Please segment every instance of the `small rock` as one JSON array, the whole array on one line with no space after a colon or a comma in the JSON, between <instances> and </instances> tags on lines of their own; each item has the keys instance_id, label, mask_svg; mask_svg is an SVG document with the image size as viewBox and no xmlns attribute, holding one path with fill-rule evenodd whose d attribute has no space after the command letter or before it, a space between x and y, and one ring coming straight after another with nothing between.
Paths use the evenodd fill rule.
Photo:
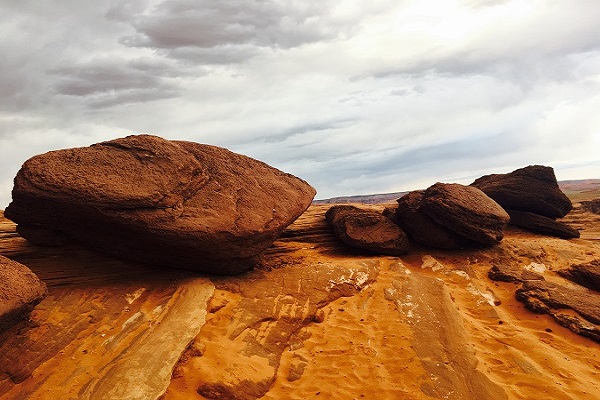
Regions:
<instances>
[{"instance_id":1,"label":"small rock","mask_svg":"<svg viewBox=\"0 0 600 400\"><path fill-rule=\"evenodd\" d=\"M0 332L7 329L20 320L25 319L37 304L42 301L47 294L47 290L45 285L30 269L23 265L0 255Z\"/></svg>"},{"instance_id":2,"label":"small rock","mask_svg":"<svg viewBox=\"0 0 600 400\"><path fill-rule=\"evenodd\" d=\"M409 250L409 242L405 233L390 219L375 211L365 210L353 206L343 205L338 205L330 208L326 214L326 219L331 225L335 234L341 241L350 246L370 251L377 254L392 255L392 256L404 254Z\"/></svg>"}]
</instances>

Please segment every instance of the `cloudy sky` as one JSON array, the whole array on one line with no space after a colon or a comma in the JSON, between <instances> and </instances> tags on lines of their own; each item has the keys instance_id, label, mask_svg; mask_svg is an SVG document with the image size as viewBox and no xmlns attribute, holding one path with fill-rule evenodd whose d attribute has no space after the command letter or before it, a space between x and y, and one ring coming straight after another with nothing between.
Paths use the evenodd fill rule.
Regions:
<instances>
[{"instance_id":1,"label":"cloudy sky","mask_svg":"<svg viewBox=\"0 0 600 400\"><path fill-rule=\"evenodd\" d=\"M253 157L308 180L318 191L317 198L398 191L425 187L437 181L469 183L482 174L508 171L530 164L553 165L559 179L600 178L600 2L596 0L218 0L145 0L123 1L61 0L2 0L0 8L0 209L9 203L13 177L27 157L53 149L82 146L134 133L151 133L171 139L183 139L222 146Z\"/></svg>"}]
</instances>

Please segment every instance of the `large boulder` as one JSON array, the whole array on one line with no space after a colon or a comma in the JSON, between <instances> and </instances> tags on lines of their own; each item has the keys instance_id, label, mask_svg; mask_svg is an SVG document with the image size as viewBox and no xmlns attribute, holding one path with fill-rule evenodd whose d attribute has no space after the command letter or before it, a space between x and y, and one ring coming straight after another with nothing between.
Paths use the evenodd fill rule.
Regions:
<instances>
[{"instance_id":1,"label":"large boulder","mask_svg":"<svg viewBox=\"0 0 600 400\"><path fill-rule=\"evenodd\" d=\"M436 183L424 191L412 192L398 200L397 216L400 227L406 231L411 238L426 245L443 248L457 248L477 244L487 246L499 243L503 237L503 230L509 220L508 214L495 202L478 189L458 184L452 184Z\"/></svg>"},{"instance_id":2,"label":"large boulder","mask_svg":"<svg viewBox=\"0 0 600 400\"><path fill-rule=\"evenodd\" d=\"M493 174L484 176L475 180L471 185L481 190L493 199L505 209L531 212L554 219L564 217L572 208L572 204L568 197L560 190L553 169L546 166L534 165L518 169L510 173L504 174Z\"/></svg>"},{"instance_id":3,"label":"large boulder","mask_svg":"<svg viewBox=\"0 0 600 400\"><path fill-rule=\"evenodd\" d=\"M353 206L345 205L338 205L330 208L326 213L326 219L331 225L336 236L344 243L350 246L370 251L374 253L394 256L404 254L409 250L409 242L405 233L389 218L375 211L365 210Z\"/></svg>"},{"instance_id":4,"label":"large boulder","mask_svg":"<svg viewBox=\"0 0 600 400\"><path fill-rule=\"evenodd\" d=\"M566 239L577 238L581 236L578 230L566 224L544 216L529 212L506 209L511 218L510 223L515 226L534 232Z\"/></svg>"},{"instance_id":5,"label":"large boulder","mask_svg":"<svg viewBox=\"0 0 600 400\"><path fill-rule=\"evenodd\" d=\"M233 274L248 270L257 262L261 254L311 203L316 191L304 181L251 158L218 147L183 141L169 141L155 136L139 135L109 141L87 147L54 151L33 157L25 163L16 176L12 202L5 211L5 216L18 224L17 231L33 243L54 244L60 239L75 240L99 251L127 259L165 266L221 274Z\"/></svg>"},{"instance_id":6,"label":"large boulder","mask_svg":"<svg viewBox=\"0 0 600 400\"><path fill-rule=\"evenodd\" d=\"M47 294L46 286L39 279L30 269L23 265L0 255L0 332L4 331L20 320L26 318L32 310Z\"/></svg>"}]
</instances>

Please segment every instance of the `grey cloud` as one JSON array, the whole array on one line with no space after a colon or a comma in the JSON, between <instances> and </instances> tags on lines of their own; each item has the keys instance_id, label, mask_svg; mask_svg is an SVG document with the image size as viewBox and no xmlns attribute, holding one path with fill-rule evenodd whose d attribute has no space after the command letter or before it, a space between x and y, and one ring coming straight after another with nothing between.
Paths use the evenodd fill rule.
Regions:
<instances>
[{"instance_id":1,"label":"grey cloud","mask_svg":"<svg viewBox=\"0 0 600 400\"><path fill-rule=\"evenodd\" d=\"M166 0L149 12L135 17L132 24L138 33L121 38L121 42L128 46L171 50L170 56L190 59L190 55L201 56L202 52L195 52L188 49L213 49L227 53L230 49L245 45L261 48L268 47L289 49L309 43L336 38L353 29L349 21L332 17L328 11L336 3L332 1L324 1L307 5L301 2L259 1L244 1L230 0L217 2L205 0ZM209 63L223 58L227 64L233 60L231 56L219 56L208 52ZM247 49L244 53L248 58L254 54ZM242 54L236 58L241 59Z\"/></svg>"},{"instance_id":2,"label":"grey cloud","mask_svg":"<svg viewBox=\"0 0 600 400\"><path fill-rule=\"evenodd\" d=\"M76 65L52 69L49 73L58 78L54 85L54 90L58 93L64 95L82 97L93 107L105 107L122 103L143 102L173 97L179 93L179 86L165 78L177 75L172 69L164 65L151 62L147 60L121 61L94 60L89 62Z\"/></svg>"}]
</instances>

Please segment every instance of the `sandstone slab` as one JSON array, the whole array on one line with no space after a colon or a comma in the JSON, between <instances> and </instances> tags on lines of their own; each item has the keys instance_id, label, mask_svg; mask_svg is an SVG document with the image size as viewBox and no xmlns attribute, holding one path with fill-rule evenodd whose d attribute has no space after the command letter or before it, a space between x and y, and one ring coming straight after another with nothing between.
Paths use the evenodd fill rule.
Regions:
<instances>
[{"instance_id":1,"label":"sandstone slab","mask_svg":"<svg viewBox=\"0 0 600 400\"><path fill-rule=\"evenodd\" d=\"M0 332L7 329L20 320L26 317L33 309L47 294L46 286L30 269L23 265L0 255Z\"/></svg>"},{"instance_id":2,"label":"sandstone slab","mask_svg":"<svg viewBox=\"0 0 600 400\"><path fill-rule=\"evenodd\" d=\"M553 236L565 239L577 238L581 236L578 230L566 224L544 216L529 212L506 209L511 218L510 223L515 226L537 233Z\"/></svg>"},{"instance_id":3,"label":"sandstone slab","mask_svg":"<svg viewBox=\"0 0 600 400\"><path fill-rule=\"evenodd\" d=\"M559 274L568 279L581 285L594 290L600 292L600 260L597 259L587 263L573 265L567 269L559 271Z\"/></svg>"},{"instance_id":4,"label":"sandstone slab","mask_svg":"<svg viewBox=\"0 0 600 400\"><path fill-rule=\"evenodd\" d=\"M119 257L164 266L221 274L239 273L252 267L264 251L311 203L315 190L304 181L251 158L218 147L189 142L171 141L148 135L137 135L96 144L89 147L54 151L33 157L26 162L16 176L12 202L4 214L17 223L19 233L35 244L54 244L74 239L93 249Z\"/></svg>"},{"instance_id":5,"label":"sandstone slab","mask_svg":"<svg viewBox=\"0 0 600 400\"><path fill-rule=\"evenodd\" d=\"M332 227L335 234L341 241L350 246L367 250L377 254L394 255L398 255L405 254L409 248L408 236L389 218L375 211L365 210L353 206L343 205L338 205L330 208L327 212L325 217Z\"/></svg>"}]
</instances>

